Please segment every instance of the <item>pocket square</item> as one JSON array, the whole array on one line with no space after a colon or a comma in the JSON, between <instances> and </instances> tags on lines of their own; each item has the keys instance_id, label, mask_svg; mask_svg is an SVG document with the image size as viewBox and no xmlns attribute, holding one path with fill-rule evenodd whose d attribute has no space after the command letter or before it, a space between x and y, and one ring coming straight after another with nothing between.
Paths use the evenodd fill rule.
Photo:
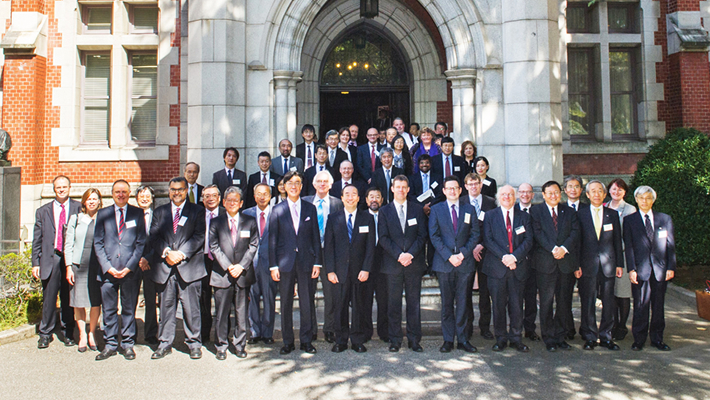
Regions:
<instances>
[{"instance_id":1,"label":"pocket square","mask_svg":"<svg viewBox=\"0 0 710 400\"><path fill-rule=\"evenodd\" d=\"M310 220L310 217L308 217L303 221L306 222Z\"/></svg>"}]
</instances>

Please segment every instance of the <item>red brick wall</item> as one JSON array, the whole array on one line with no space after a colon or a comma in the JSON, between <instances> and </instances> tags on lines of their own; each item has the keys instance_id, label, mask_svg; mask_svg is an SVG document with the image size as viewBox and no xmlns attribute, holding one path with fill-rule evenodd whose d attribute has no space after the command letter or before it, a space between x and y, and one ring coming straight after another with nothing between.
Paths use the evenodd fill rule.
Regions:
<instances>
[{"instance_id":1,"label":"red brick wall","mask_svg":"<svg viewBox=\"0 0 710 400\"><path fill-rule=\"evenodd\" d=\"M563 157L563 171L564 175L630 175L636 172L638 162L644 158L645 154L565 154Z\"/></svg>"},{"instance_id":2,"label":"red brick wall","mask_svg":"<svg viewBox=\"0 0 710 400\"><path fill-rule=\"evenodd\" d=\"M452 95L451 82L447 80L447 100L443 101L437 102L437 122L442 121L446 123L450 131L454 130L453 121L453 116ZM431 128L434 129L433 125Z\"/></svg>"}]
</instances>

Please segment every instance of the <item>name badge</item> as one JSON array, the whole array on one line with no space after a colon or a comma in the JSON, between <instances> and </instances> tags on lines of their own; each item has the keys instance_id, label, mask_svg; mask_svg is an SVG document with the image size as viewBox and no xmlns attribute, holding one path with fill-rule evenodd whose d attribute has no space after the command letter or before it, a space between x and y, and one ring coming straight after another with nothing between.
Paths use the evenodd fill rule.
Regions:
<instances>
[{"instance_id":1,"label":"name badge","mask_svg":"<svg viewBox=\"0 0 710 400\"><path fill-rule=\"evenodd\" d=\"M178 223L178 226L184 226L184 225L187 221L187 216L181 216L181 217Z\"/></svg>"},{"instance_id":2,"label":"name badge","mask_svg":"<svg viewBox=\"0 0 710 400\"><path fill-rule=\"evenodd\" d=\"M460 166L454 166L454 171L456 172L460 172Z\"/></svg>"},{"instance_id":3,"label":"name badge","mask_svg":"<svg viewBox=\"0 0 710 400\"><path fill-rule=\"evenodd\" d=\"M483 185L488 186L492 185L491 184L491 181L487 180L489 179L484 179L483 183L482 181Z\"/></svg>"},{"instance_id":4,"label":"name badge","mask_svg":"<svg viewBox=\"0 0 710 400\"><path fill-rule=\"evenodd\" d=\"M290 171L296 171L297 170L296 166L294 166L290 168Z\"/></svg>"},{"instance_id":5,"label":"name badge","mask_svg":"<svg viewBox=\"0 0 710 400\"><path fill-rule=\"evenodd\" d=\"M438 186L439 185L438 182L434 181L434 182L430 184L430 188L432 189L436 189Z\"/></svg>"},{"instance_id":6,"label":"name badge","mask_svg":"<svg viewBox=\"0 0 710 400\"><path fill-rule=\"evenodd\" d=\"M85 215L82 218L82 222L86 224L90 224L92 220L91 216Z\"/></svg>"},{"instance_id":7,"label":"name badge","mask_svg":"<svg viewBox=\"0 0 710 400\"><path fill-rule=\"evenodd\" d=\"M478 220L480 221L484 221L485 216L485 212L484 211L480 211L480 214L478 216Z\"/></svg>"},{"instance_id":8,"label":"name badge","mask_svg":"<svg viewBox=\"0 0 710 400\"><path fill-rule=\"evenodd\" d=\"M525 233L526 231L524 226L521 226L515 229L516 235L519 235Z\"/></svg>"},{"instance_id":9,"label":"name badge","mask_svg":"<svg viewBox=\"0 0 710 400\"><path fill-rule=\"evenodd\" d=\"M240 238L250 238L250 231L248 230L241 230L240 233Z\"/></svg>"},{"instance_id":10,"label":"name badge","mask_svg":"<svg viewBox=\"0 0 710 400\"><path fill-rule=\"evenodd\" d=\"M270 179L269 181L269 185L271 186L275 186L274 179Z\"/></svg>"},{"instance_id":11,"label":"name badge","mask_svg":"<svg viewBox=\"0 0 710 400\"><path fill-rule=\"evenodd\" d=\"M369 233L369 226L360 226L359 229L359 233Z\"/></svg>"},{"instance_id":12,"label":"name badge","mask_svg":"<svg viewBox=\"0 0 710 400\"><path fill-rule=\"evenodd\" d=\"M235 185L240 185L240 179L234 179L233 178L232 183Z\"/></svg>"},{"instance_id":13,"label":"name badge","mask_svg":"<svg viewBox=\"0 0 710 400\"><path fill-rule=\"evenodd\" d=\"M133 220L129 221L126 221L125 226L126 229L133 228L136 226L136 222Z\"/></svg>"},{"instance_id":14,"label":"name badge","mask_svg":"<svg viewBox=\"0 0 710 400\"><path fill-rule=\"evenodd\" d=\"M416 218L412 218L407 221L408 222L408 226L413 226L417 225L417 221Z\"/></svg>"},{"instance_id":15,"label":"name badge","mask_svg":"<svg viewBox=\"0 0 710 400\"><path fill-rule=\"evenodd\" d=\"M471 214L469 213L465 213L464 222L466 224L470 224L471 216Z\"/></svg>"},{"instance_id":16,"label":"name badge","mask_svg":"<svg viewBox=\"0 0 710 400\"><path fill-rule=\"evenodd\" d=\"M667 238L668 234L669 233L665 230L659 230L658 234L658 238L664 239L662 238Z\"/></svg>"},{"instance_id":17,"label":"name badge","mask_svg":"<svg viewBox=\"0 0 710 400\"><path fill-rule=\"evenodd\" d=\"M603 224L603 229L605 232L608 231L613 231L613 225L611 224L605 224L604 226Z\"/></svg>"},{"instance_id":18,"label":"name badge","mask_svg":"<svg viewBox=\"0 0 710 400\"><path fill-rule=\"evenodd\" d=\"M432 189L429 189L423 193L419 196L417 197L417 201L421 203L422 203L431 197L434 197Z\"/></svg>"}]
</instances>

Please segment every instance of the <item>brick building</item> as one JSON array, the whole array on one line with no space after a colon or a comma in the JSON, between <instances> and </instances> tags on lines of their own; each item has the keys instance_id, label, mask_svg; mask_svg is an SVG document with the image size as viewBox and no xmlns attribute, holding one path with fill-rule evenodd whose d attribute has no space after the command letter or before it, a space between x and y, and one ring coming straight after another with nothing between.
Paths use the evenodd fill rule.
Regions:
<instances>
[{"instance_id":1,"label":"brick building","mask_svg":"<svg viewBox=\"0 0 710 400\"><path fill-rule=\"evenodd\" d=\"M605 0L589 6L587 0L188 0L2 0L0 8L3 24L2 127L11 133L14 145L8 157L22 169L22 224L32 224L34 208L52 197L51 178L60 172L73 178L73 196L94 185L107 191L115 178L162 187L189 160L202 164L202 184L221 166L224 146L236 146L242 155L237 167L253 173L258 152L275 150L278 139L288 137L298 144L301 125L311 123L321 132L353 121L363 129L375 123L380 108L427 127L440 120L448 122L457 143L471 138L492 163L490 174L500 182L541 184L569 173L600 177L629 176L650 145L672 128L686 125L710 132L710 72L707 33L702 24L710 15L710 2L694 0Z\"/></svg>"}]
</instances>

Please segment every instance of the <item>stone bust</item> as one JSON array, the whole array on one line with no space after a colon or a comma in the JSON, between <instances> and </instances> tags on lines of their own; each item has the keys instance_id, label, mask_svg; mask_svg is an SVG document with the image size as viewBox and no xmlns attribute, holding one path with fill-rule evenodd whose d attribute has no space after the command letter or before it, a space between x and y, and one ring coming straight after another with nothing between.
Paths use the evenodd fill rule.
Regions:
<instances>
[{"instance_id":1,"label":"stone bust","mask_svg":"<svg viewBox=\"0 0 710 400\"><path fill-rule=\"evenodd\" d=\"M11 138L8 132L3 129L0 129L0 166L7 166L11 165L7 158L7 154L12 146Z\"/></svg>"}]
</instances>

